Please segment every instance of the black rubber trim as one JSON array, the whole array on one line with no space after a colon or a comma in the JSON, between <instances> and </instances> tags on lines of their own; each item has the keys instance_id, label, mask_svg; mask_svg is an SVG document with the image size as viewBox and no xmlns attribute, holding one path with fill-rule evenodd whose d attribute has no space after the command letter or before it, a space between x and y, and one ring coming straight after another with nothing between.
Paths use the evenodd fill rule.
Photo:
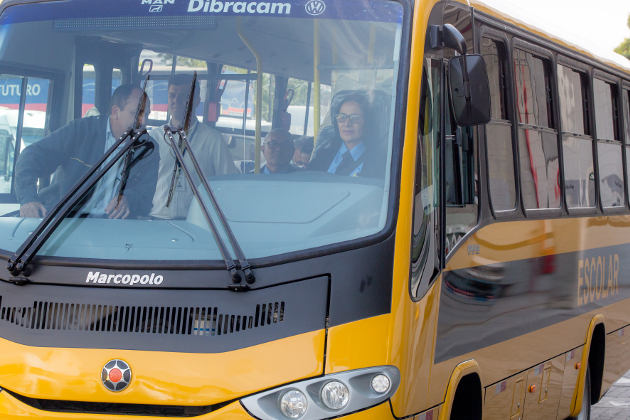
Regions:
<instances>
[{"instance_id":1,"label":"black rubber trim","mask_svg":"<svg viewBox=\"0 0 630 420\"><path fill-rule=\"evenodd\" d=\"M94 414L109 415L126 415L141 416L164 417L194 417L203 415L217 410L231 403L232 401L206 406L186 406L164 405L135 404L119 403L107 403L75 401L38 399L27 397L5 389L1 390L25 404L38 410L59 413Z\"/></svg>"}]
</instances>

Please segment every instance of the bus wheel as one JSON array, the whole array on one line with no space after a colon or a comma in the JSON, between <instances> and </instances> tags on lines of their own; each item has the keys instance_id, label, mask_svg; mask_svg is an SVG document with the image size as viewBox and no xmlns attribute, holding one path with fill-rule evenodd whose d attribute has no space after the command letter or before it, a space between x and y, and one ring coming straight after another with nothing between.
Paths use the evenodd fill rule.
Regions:
<instances>
[{"instance_id":1,"label":"bus wheel","mask_svg":"<svg viewBox=\"0 0 630 420\"><path fill-rule=\"evenodd\" d=\"M590 368L591 367L587 366L587 370L585 378L585 384L583 393L582 406L580 413L574 420L590 420L591 406L591 389L590 372Z\"/></svg>"}]
</instances>

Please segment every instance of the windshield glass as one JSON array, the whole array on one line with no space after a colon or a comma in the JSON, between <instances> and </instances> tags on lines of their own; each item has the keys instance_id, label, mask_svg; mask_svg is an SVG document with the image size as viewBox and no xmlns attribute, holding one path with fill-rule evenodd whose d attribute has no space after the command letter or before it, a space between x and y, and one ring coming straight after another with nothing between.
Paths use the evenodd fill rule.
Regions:
<instances>
[{"instance_id":1,"label":"windshield glass","mask_svg":"<svg viewBox=\"0 0 630 420\"><path fill-rule=\"evenodd\" d=\"M275 2L226 2L214 0L74 0L7 7L0 20L0 199L0 249L14 253L45 216L134 123L146 126L150 139L114 163L88 193L84 195L37 254L51 256L124 260L214 260L222 258L183 168L178 165L164 126L174 130L173 143L182 151L186 165L208 208L213 208L189 157L193 152L247 258L260 258L367 237L384 229L387 215L402 16L401 4L383 0L306 0ZM147 110L135 120L146 73L149 69ZM177 129L185 130L193 150L183 150ZM183 124L189 98L193 115L189 124ZM192 73L197 72L197 84L191 89Z\"/></svg>"}]
</instances>

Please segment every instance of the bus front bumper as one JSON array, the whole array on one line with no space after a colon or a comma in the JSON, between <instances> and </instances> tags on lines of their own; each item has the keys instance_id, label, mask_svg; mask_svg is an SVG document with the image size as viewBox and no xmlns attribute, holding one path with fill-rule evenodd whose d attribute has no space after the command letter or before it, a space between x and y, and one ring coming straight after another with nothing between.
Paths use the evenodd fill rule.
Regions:
<instances>
[{"instance_id":1,"label":"bus front bumper","mask_svg":"<svg viewBox=\"0 0 630 420\"><path fill-rule=\"evenodd\" d=\"M85 420L129 420L166 419L173 420L173 417L116 415L104 414L95 414L60 412L46 411L40 410L18 400L6 392L0 392L0 418L4 420L44 419ZM243 407L240 402L236 401L220 409L204 415L192 417L176 417L179 418L189 418L197 420L208 420L212 419L229 420L250 420L254 419ZM350 414L341 418L349 420L395 420L388 400L379 405L362 411Z\"/></svg>"}]
</instances>

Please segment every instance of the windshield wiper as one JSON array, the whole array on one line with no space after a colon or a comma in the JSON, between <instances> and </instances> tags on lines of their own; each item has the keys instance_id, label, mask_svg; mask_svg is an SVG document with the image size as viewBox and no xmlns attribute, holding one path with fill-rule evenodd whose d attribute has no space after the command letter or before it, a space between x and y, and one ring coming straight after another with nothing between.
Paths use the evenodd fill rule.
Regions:
<instances>
[{"instance_id":1,"label":"windshield wiper","mask_svg":"<svg viewBox=\"0 0 630 420\"><path fill-rule=\"evenodd\" d=\"M140 144L129 149L125 157L121 178L118 188L117 197L117 206L120 204L128 179L131 169L134 165L154 151L154 144L149 141L145 141L140 143ZM136 131L140 129L140 121L139 116L145 111L147 97L143 93L141 100L136 111L135 122L133 127ZM134 153L140 148L144 149L134 157ZM147 78L144 88L146 89Z\"/></svg>"},{"instance_id":2,"label":"windshield wiper","mask_svg":"<svg viewBox=\"0 0 630 420\"><path fill-rule=\"evenodd\" d=\"M175 144L172 131L168 125L164 125L165 135L169 137L169 143L176 156L177 164L183 171L194 195L198 201L221 253L232 279L232 283L228 285L229 289L236 291L244 291L249 289L248 284L255 283L255 277L247 260L235 237L219 204L201 168L186 136L186 132L189 127L193 109L193 96L198 72L194 72L184 119L184 125L176 129L180 139L178 145ZM241 283L241 277L236 269L236 265L220 235L207 207L200 195L198 190L183 159L183 153L187 150L197 175L201 180L224 230L239 261L240 268L245 274L246 285ZM179 171L177 165L175 170Z\"/></svg>"},{"instance_id":3,"label":"windshield wiper","mask_svg":"<svg viewBox=\"0 0 630 420\"><path fill-rule=\"evenodd\" d=\"M141 130L137 129L139 117L144 110L146 88L149 78L147 74L144 84L133 126L116 141L87 172L64 196L54 207L9 260L6 267L11 274L16 277L21 275L28 277L32 271L29 264L39 250L47 240L76 205L105 174L133 147L138 147L150 141L146 127ZM130 139L114 156L114 158L107 162L101 170L101 166L129 137ZM8 281L20 285L26 284L29 279L17 278Z\"/></svg>"}]
</instances>

